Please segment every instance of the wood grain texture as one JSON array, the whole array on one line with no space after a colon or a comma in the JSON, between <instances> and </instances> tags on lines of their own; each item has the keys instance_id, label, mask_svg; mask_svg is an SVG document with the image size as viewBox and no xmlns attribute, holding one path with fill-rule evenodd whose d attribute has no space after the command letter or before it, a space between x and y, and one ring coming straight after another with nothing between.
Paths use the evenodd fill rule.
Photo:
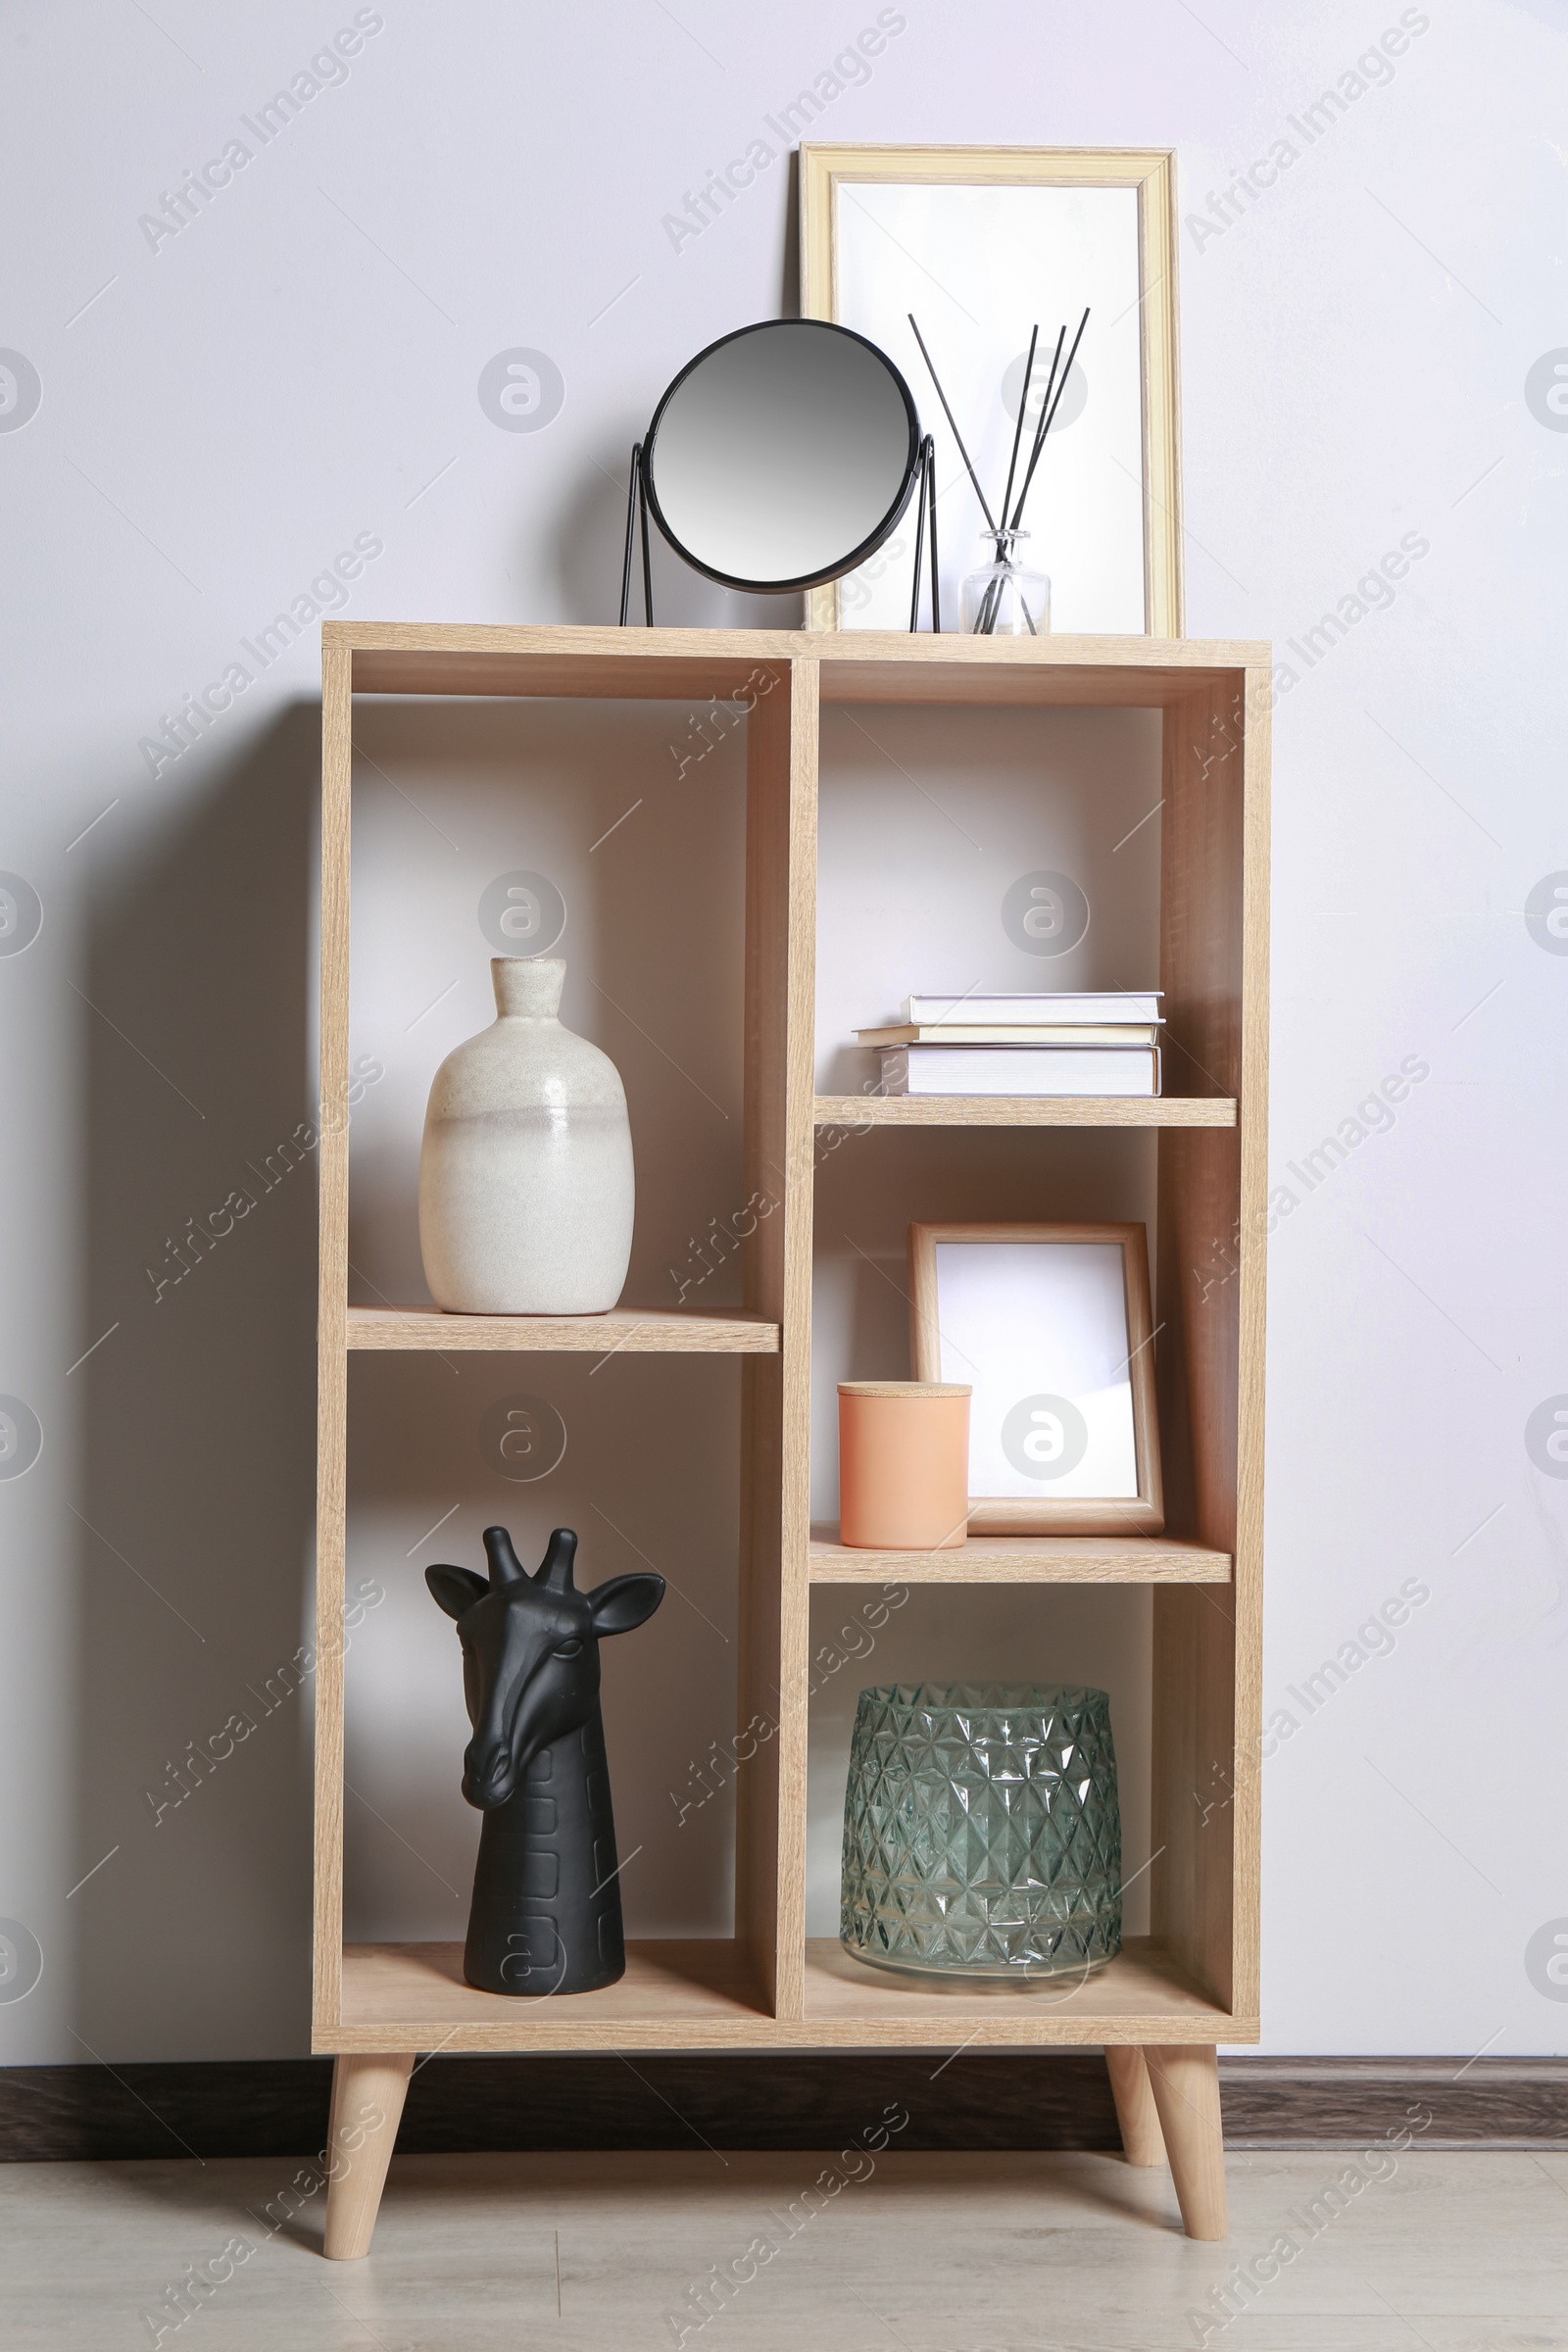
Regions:
<instances>
[{"instance_id":1,"label":"wood grain texture","mask_svg":"<svg viewBox=\"0 0 1568 2352\"><path fill-rule=\"evenodd\" d=\"M334 2066L327 2148L328 2188L322 2251L327 2260L358 2260L368 2256L413 2065L413 2053L340 2056Z\"/></svg>"},{"instance_id":2,"label":"wood grain texture","mask_svg":"<svg viewBox=\"0 0 1568 2352\"><path fill-rule=\"evenodd\" d=\"M1568 2148L1568 2056L1360 2056L1262 2057L1250 2054L1223 2061L1220 2070L1226 2139L1233 2148L1365 2147L1396 2124L1418 2131L1421 2148Z\"/></svg>"},{"instance_id":3,"label":"wood grain texture","mask_svg":"<svg viewBox=\"0 0 1568 2352\"><path fill-rule=\"evenodd\" d=\"M951 2046L968 2040L995 2047L1255 2039L1256 2022L1228 2018L1149 1939L1129 1939L1118 1958L1085 1984L989 1986L906 1977L869 1968L847 1955L835 1938L805 1942L803 2013L772 2016L744 1942L716 1938L629 1941L626 1975L612 1986L560 2000L515 1998L477 1991L463 1982L461 1943L348 1945L343 1956L343 2021L329 2034L328 2047L355 2051L746 2050Z\"/></svg>"},{"instance_id":4,"label":"wood grain texture","mask_svg":"<svg viewBox=\"0 0 1568 2352\"><path fill-rule=\"evenodd\" d=\"M1110 2085L1098 2050L972 2051L940 2077L940 2101L930 2095L932 2060L921 2052L654 2053L632 2074L618 2055L599 2053L426 2058L413 2077L398 2138L399 2156L416 2151L690 2148L694 2132L723 2149L834 2147L896 2097L912 2115L906 2147L991 2150L1118 2147ZM0 2067L0 2163L168 2161L193 2149L201 2158L311 2156L325 2146L333 2061L328 2057L294 2060L146 2062ZM1219 2067L1225 2136L1230 2149L1366 2148L1396 2121L1417 2126L1420 2149L1568 2150L1568 2059L1440 2056L1272 2057L1226 2052Z\"/></svg>"},{"instance_id":5,"label":"wood grain texture","mask_svg":"<svg viewBox=\"0 0 1568 2352\"><path fill-rule=\"evenodd\" d=\"M1154 1844L1164 1849L1152 1883L1152 1925L1217 1997L1244 2014L1257 2011L1257 1780L1260 1682L1263 1259L1266 1219L1266 734L1267 677L1262 672L1212 680L1165 721L1160 959L1169 1050L1191 1062L1197 1080L1237 1097L1240 1122L1234 1134L1164 1134L1159 1143L1158 1370L1170 1524L1236 1557L1231 1592L1163 1592L1155 1595Z\"/></svg>"},{"instance_id":6,"label":"wood grain texture","mask_svg":"<svg viewBox=\"0 0 1568 2352\"><path fill-rule=\"evenodd\" d=\"M846 1547L839 1543L837 1527L812 1527L808 1573L813 1584L900 1581L911 1585L1016 1583L1229 1583L1231 1556L1184 1538L1164 1536L974 1535L958 1549L917 1553Z\"/></svg>"},{"instance_id":7,"label":"wood grain texture","mask_svg":"<svg viewBox=\"0 0 1568 2352\"><path fill-rule=\"evenodd\" d=\"M1141 639L1012 641L768 633L328 624L323 632L322 1111L315 2047L372 2056L448 2044L454 2050L928 2048L974 2034L979 2044L1219 2045L1256 2036L1256 1779L1237 1759L1256 1756L1261 1497L1262 1242L1266 1090L1266 674L1263 648ZM728 1317L477 1318L347 1306L348 878L351 684L363 691L739 698L748 705L745 1171L749 1189L774 1201L747 1248L745 1312ZM625 1348L739 1351L743 1363L740 1725L759 1713L777 1728L739 1779L736 1941L640 1946L622 1984L567 2004L502 2004L462 1984L457 1947L375 1947L344 1958L341 1940L342 1596L348 1347L601 1348L612 1328ZM1148 1126L1159 1130L1159 1407L1171 1536L984 1538L954 1554L855 1554L808 1529L812 1188L816 1125ZM917 1102L813 1096L817 728L820 700L1161 706L1166 746L1161 955L1172 1052L1198 1095L1116 1102ZM1155 1592L1154 1783L1156 1936L1077 1991L978 1993L877 1976L804 1935L810 1583L814 1582L1152 1582Z\"/></svg>"},{"instance_id":8,"label":"wood grain texture","mask_svg":"<svg viewBox=\"0 0 1568 2352\"><path fill-rule=\"evenodd\" d=\"M1236 1756L1261 1761L1268 1155L1269 964L1271 805L1271 669L1250 668L1244 680L1242 1086L1236 1528L1238 1564L1234 1700ZM1255 2013L1260 2007L1261 1812L1258 1770L1250 1769L1237 1776L1233 1865L1238 1928L1233 1997L1237 2006Z\"/></svg>"},{"instance_id":9,"label":"wood grain texture","mask_svg":"<svg viewBox=\"0 0 1568 2352\"><path fill-rule=\"evenodd\" d=\"M1146 627L1152 633L1179 637L1183 627L1174 188L1174 154L1164 149L983 147L979 146L830 145L811 142L800 148L799 214L801 316L826 319L839 318L837 245L838 188L858 182L1134 188L1138 195L1144 457ZM808 592L808 615L813 629L832 629L839 615L837 583Z\"/></svg>"},{"instance_id":10,"label":"wood grain texture","mask_svg":"<svg viewBox=\"0 0 1568 2352\"><path fill-rule=\"evenodd\" d=\"M820 192L828 175L854 183L908 178L934 183L1137 186L1171 156L1168 150L1113 147L1053 148L1012 144L913 146L890 143L840 145L810 142L800 147L803 189L812 179ZM803 316L825 317L831 314L804 307ZM814 293L819 279L808 279ZM803 252L803 271L809 258Z\"/></svg>"},{"instance_id":11,"label":"wood grain texture","mask_svg":"<svg viewBox=\"0 0 1568 2352\"><path fill-rule=\"evenodd\" d=\"M767 2011L776 2011L779 1999L779 1917L781 1874L779 1706L780 1672L783 1372L781 1355L747 1359L742 1370L740 1552L736 1690L737 1752L749 1758L737 1777L735 1803L735 1926Z\"/></svg>"},{"instance_id":12,"label":"wood grain texture","mask_svg":"<svg viewBox=\"0 0 1568 2352\"><path fill-rule=\"evenodd\" d=\"M1177 660L1179 648L1174 641L1133 638L1117 640L1056 637L1024 640L924 634L890 638L879 633L843 632L835 642L858 651L853 659L823 660L823 701L827 704L985 706L999 708L1168 708L1185 700L1204 662L1189 666ZM1105 649L1114 645L1157 649L1158 658L1141 662L1102 659ZM931 655L908 662L871 649L905 645L934 648ZM1022 646L1022 659L995 662L991 647ZM987 650L978 658L965 650L975 644Z\"/></svg>"},{"instance_id":13,"label":"wood grain texture","mask_svg":"<svg viewBox=\"0 0 1568 2352\"><path fill-rule=\"evenodd\" d=\"M773 2036L763 1993L746 1945L736 1939L628 1940L626 1974L613 1985L561 1999L513 1997L478 1991L464 1982L462 1943L354 1944L345 1948L342 2021L335 2046L346 2049L561 2049L766 2046Z\"/></svg>"},{"instance_id":14,"label":"wood grain texture","mask_svg":"<svg viewBox=\"0 0 1568 2352\"><path fill-rule=\"evenodd\" d=\"M821 663L821 700L1162 707L1182 702L1210 674L1267 665L1270 648L1256 641L1208 641L1164 637L1056 635L1021 640L929 633L632 629L607 627L328 621L322 623L323 651L350 655L356 693L558 695L661 700L749 699L763 694L755 672L804 661Z\"/></svg>"},{"instance_id":15,"label":"wood grain texture","mask_svg":"<svg viewBox=\"0 0 1568 2352\"><path fill-rule=\"evenodd\" d=\"M1215 2048L1186 2043L1147 2047L1144 2053L1186 2233L1200 2241L1222 2241L1228 2232L1221 2107Z\"/></svg>"},{"instance_id":16,"label":"wood grain texture","mask_svg":"<svg viewBox=\"0 0 1568 2352\"><path fill-rule=\"evenodd\" d=\"M601 1314L577 1316L461 1314L423 1306L398 1307L350 1306L347 1311L346 1344L350 1348L479 1351L587 1352L604 1355L624 1352L668 1352L777 1353L779 1347L778 1323L753 1315L703 1315L619 1307Z\"/></svg>"},{"instance_id":17,"label":"wood grain texture","mask_svg":"<svg viewBox=\"0 0 1568 2352\"><path fill-rule=\"evenodd\" d=\"M1143 370L1146 625L1152 635L1181 637L1185 624L1181 464L1175 153L1164 149L1148 154L1138 183Z\"/></svg>"},{"instance_id":18,"label":"wood grain texture","mask_svg":"<svg viewBox=\"0 0 1568 2352\"><path fill-rule=\"evenodd\" d=\"M779 1698L779 1803L778 2012L780 2019L799 2020L804 2004L810 1630L808 1574L812 1269L815 1140L813 1122L817 822L820 666L804 658L794 665L790 718L788 953L783 1352Z\"/></svg>"},{"instance_id":19,"label":"wood grain texture","mask_svg":"<svg viewBox=\"0 0 1568 2352\"><path fill-rule=\"evenodd\" d=\"M1166 2153L1148 2067L1143 2051L1135 2046L1111 2046L1103 2053L1114 2100L1123 2149L1129 2165L1145 2169L1165 2163Z\"/></svg>"},{"instance_id":20,"label":"wood grain texture","mask_svg":"<svg viewBox=\"0 0 1568 2352\"><path fill-rule=\"evenodd\" d=\"M355 691L405 694L709 702L746 702L777 685L796 647L785 633L679 630L507 629L450 630L396 629L394 643L356 644Z\"/></svg>"},{"instance_id":21,"label":"wood grain texture","mask_svg":"<svg viewBox=\"0 0 1568 2352\"><path fill-rule=\"evenodd\" d=\"M350 654L344 646L323 643L319 1017L318 1275L314 1852L314 2025L318 2030L335 2021L339 2002L342 1921L343 1633L348 1436L346 1320L348 1271L350 835L353 751Z\"/></svg>"},{"instance_id":22,"label":"wood grain texture","mask_svg":"<svg viewBox=\"0 0 1568 2352\"><path fill-rule=\"evenodd\" d=\"M292 2237L272 2234L266 2208L281 2183L275 2163L200 2165L184 2157L146 2173L40 2169L7 2182L7 2342L17 2352L145 2352L160 2326L167 2352L671 2352L684 2327L686 2352L824 2352L848 2343L912 2352L1005 2346L1037 2352L1189 2352L1206 2337L1211 2352L1562 2352L1562 2157L1400 2154L1397 2177L1355 2197L1353 2214L1320 2230L1305 2216L1345 2165L1304 2152L1233 2167L1234 2251L1185 2243L1168 2176L1131 2170L1112 2152L918 2153L914 2135L956 2077L987 2064L969 2051L921 2093L889 2088L829 2135L840 2110L826 2109L814 2161L796 2151L714 2156L714 2143L648 2153L405 2155L401 2139L368 2270L318 2271L307 2257L321 2201L307 2204ZM207 2263L236 2229L258 2252L217 2295L192 2300L188 2266ZM1237 2280L1293 2225L1298 2252L1256 2295ZM743 2251L760 2233L768 2260L735 2297L714 2288L716 2265L750 2278ZM874 2159L847 2154L886 2111L895 2134ZM825 2210L802 2195L828 2164L836 2192ZM623 2062L611 2060L631 2100L654 2107Z\"/></svg>"},{"instance_id":23,"label":"wood grain texture","mask_svg":"<svg viewBox=\"0 0 1568 2352\"><path fill-rule=\"evenodd\" d=\"M873 1126L1161 1128L1234 1127L1238 1121L1235 1100L1220 1098L1164 1097L1154 1098L910 1097L869 1096L817 1096L814 1114L817 1127L859 1129Z\"/></svg>"},{"instance_id":24,"label":"wood grain texture","mask_svg":"<svg viewBox=\"0 0 1568 2352\"><path fill-rule=\"evenodd\" d=\"M1128 2043L1243 2038L1245 2031L1197 1990L1168 1955L1149 1938L1128 1938L1116 1959L1084 1982L983 1984L877 1970L850 1956L836 1939L813 1939L808 1943L806 2024L824 2040L906 2043L925 2046L965 2040L971 2034L980 2044Z\"/></svg>"},{"instance_id":25,"label":"wood grain texture","mask_svg":"<svg viewBox=\"0 0 1568 2352\"><path fill-rule=\"evenodd\" d=\"M789 686L760 699L747 723L743 1167L754 1229L742 1246L747 1306L779 1332L785 1309L791 725ZM737 1732L751 1741L751 1758L736 1790L736 1927L768 2010L776 2008L780 1859L778 1713L783 1450L783 1365L777 1353L765 1363L748 1362L743 1373L741 1449L741 1543L737 1680Z\"/></svg>"}]
</instances>

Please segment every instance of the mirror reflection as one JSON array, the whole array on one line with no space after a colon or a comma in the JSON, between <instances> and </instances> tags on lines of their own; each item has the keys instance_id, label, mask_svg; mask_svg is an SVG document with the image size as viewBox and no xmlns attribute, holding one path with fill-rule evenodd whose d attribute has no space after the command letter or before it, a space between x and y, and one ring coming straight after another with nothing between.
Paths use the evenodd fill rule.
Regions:
<instances>
[{"instance_id":1,"label":"mirror reflection","mask_svg":"<svg viewBox=\"0 0 1568 2352\"><path fill-rule=\"evenodd\" d=\"M644 455L650 504L662 531L687 563L728 587L785 591L834 578L879 548L904 511L915 478L920 433L911 395L893 363L863 338L823 321L767 321L725 338L698 357L669 387L656 414Z\"/></svg>"}]
</instances>

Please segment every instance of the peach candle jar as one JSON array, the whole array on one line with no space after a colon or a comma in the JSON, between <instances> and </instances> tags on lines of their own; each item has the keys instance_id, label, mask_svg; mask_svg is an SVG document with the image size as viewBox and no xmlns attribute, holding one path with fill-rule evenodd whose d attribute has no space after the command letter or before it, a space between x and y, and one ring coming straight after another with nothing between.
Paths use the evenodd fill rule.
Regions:
<instances>
[{"instance_id":1,"label":"peach candle jar","mask_svg":"<svg viewBox=\"0 0 1568 2352\"><path fill-rule=\"evenodd\" d=\"M970 1387L909 1382L847 1382L838 1385L840 1447L840 1541L845 1547L925 1550L962 1546L967 1539Z\"/></svg>"}]
</instances>

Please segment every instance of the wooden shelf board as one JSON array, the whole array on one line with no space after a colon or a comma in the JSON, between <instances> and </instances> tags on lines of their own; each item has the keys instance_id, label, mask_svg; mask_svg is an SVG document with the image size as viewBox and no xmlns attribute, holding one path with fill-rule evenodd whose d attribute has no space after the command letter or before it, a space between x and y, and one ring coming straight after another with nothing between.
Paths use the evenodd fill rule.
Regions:
<instances>
[{"instance_id":1,"label":"wooden shelf board","mask_svg":"<svg viewBox=\"0 0 1568 2352\"><path fill-rule=\"evenodd\" d=\"M1232 1574L1232 1556L1183 1538L1166 1536L970 1536L962 1548L922 1552L845 1547L839 1543L837 1527L812 1527L808 1575L813 1585L894 1580L913 1585L1018 1582L1228 1584Z\"/></svg>"},{"instance_id":2,"label":"wooden shelf board","mask_svg":"<svg viewBox=\"0 0 1568 2352\"><path fill-rule=\"evenodd\" d=\"M317 2032L317 2048L389 2050L444 2048L457 2050L562 2049L749 2046L772 2031L742 1946L728 1938L629 1941L626 1973L618 1983L602 1990L554 1999L506 1996L477 1991L463 1981L461 1943L398 1943L344 1946L340 2025Z\"/></svg>"},{"instance_id":3,"label":"wooden shelf board","mask_svg":"<svg viewBox=\"0 0 1568 2352\"><path fill-rule=\"evenodd\" d=\"M910 659L908 636L852 630L807 640L820 664L821 705L856 704L1167 708L1180 703L1220 676L1236 677L1250 667L1269 666L1265 650L1242 643L1191 644L1198 661L1183 660L1189 641L1058 636L1040 641L982 640L950 633L911 640L922 649Z\"/></svg>"},{"instance_id":4,"label":"wooden shelf board","mask_svg":"<svg viewBox=\"0 0 1568 2352\"><path fill-rule=\"evenodd\" d=\"M429 1306L350 1306L347 1311L347 1344L350 1348L490 1351L677 1352L778 1353L780 1342L778 1324L750 1315L709 1316L620 1307L604 1314L573 1316L514 1316L448 1313Z\"/></svg>"},{"instance_id":5,"label":"wooden shelf board","mask_svg":"<svg viewBox=\"0 0 1568 2352\"><path fill-rule=\"evenodd\" d=\"M624 1978L603 1991L553 1999L516 1999L476 1991L463 1983L460 1943L352 1945L344 1948L341 2021L318 2023L313 2044L318 2051L444 2051L947 2047L969 2042L990 2046L1256 2040L1257 2021L1234 2018L1190 1985L1159 1948L1147 1939L1132 1939L1109 1967L1085 1983L991 1985L905 1977L869 1968L847 1956L834 1938L807 1943L805 2017L767 2016L740 1945L716 1939L631 1941Z\"/></svg>"},{"instance_id":6,"label":"wooden shelf board","mask_svg":"<svg viewBox=\"0 0 1568 2352\"><path fill-rule=\"evenodd\" d=\"M1059 635L1026 641L895 632L835 632L388 623L328 620L323 625L323 651L350 659L353 691L432 695L584 696L611 699L749 699L764 689L756 672L797 662L820 662L822 702L866 702L1167 707L1200 691L1216 677L1268 668L1272 651L1265 643Z\"/></svg>"},{"instance_id":7,"label":"wooden shelf board","mask_svg":"<svg viewBox=\"0 0 1568 2352\"><path fill-rule=\"evenodd\" d=\"M933 1096L922 1097L817 1096L814 1108L815 1126L855 1128L870 1124L905 1126L961 1126L1168 1127L1191 1128L1235 1127L1239 1115L1236 1101L1230 1098L1125 1098L1103 1097L1058 1098Z\"/></svg>"},{"instance_id":8,"label":"wooden shelf board","mask_svg":"<svg viewBox=\"0 0 1568 2352\"><path fill-rule=\"evenodd\" d=\"M1113 1963L1084 1982L1038 1980L1031 1984L995 1985L924 1978L876 1969L852 1958L834 1938L807 1941L805 2028L812 2042L844 2046L1023 2045L1039 2043L1210 2042L1257 2039L1257 2022L1235 2018L1193 1986L1152 1938L1129 1938Z\"/></svg>"}]
</instances>

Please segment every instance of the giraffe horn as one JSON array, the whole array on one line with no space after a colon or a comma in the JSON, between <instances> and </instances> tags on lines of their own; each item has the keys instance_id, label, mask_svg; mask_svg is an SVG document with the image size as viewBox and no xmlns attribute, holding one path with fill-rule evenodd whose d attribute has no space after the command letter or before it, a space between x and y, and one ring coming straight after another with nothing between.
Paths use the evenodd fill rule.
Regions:
<instances>
[{"instance_id":1,"label":"giraffe horn","mask_svg":"<svg viewBox=\"0 0 1568 2352\"><path fill-rule=\"evenodd\" d=\"M578 1541L575 1531L559 1527L553 1533L543 1561L533 1581L551 1592L569 1592L575 1590L573 1580L573 1560Z\"/></svg>"},{"instance_id":2,"label":"giraffe horn","mask_svg":"<svg viewBox=\"0 0 1568 2352\"><path fill-rule=\"evenodd\" d=\"M526 1574L516 1556L509 1531L497 1525L485 1530L482 1538L488 1560L492 1588L499 1588L526 1581Z\"/></svg>"}]
</instances>

